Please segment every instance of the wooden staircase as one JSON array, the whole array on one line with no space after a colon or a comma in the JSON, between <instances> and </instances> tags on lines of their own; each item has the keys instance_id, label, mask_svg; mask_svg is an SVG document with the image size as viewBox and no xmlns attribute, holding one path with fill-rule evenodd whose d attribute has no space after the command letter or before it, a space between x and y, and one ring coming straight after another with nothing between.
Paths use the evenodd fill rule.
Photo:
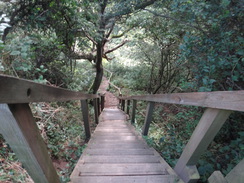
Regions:
<instances>
[{"instance_id":1,"label":"wooden staircase","mask_svg":"<svg viewBox=\"0 0 244 183\"><path fill-rule=\"evenodd\" d=\"M113 109L105 108L99 118L99 123L84 152L77 164L71 176L71 182L76 183L117 183L145 183L149 182L156 183L167 183L180 182L172 169L160 156L154 149L149 147L144 141L141 136L137 134L132 126L126 122L126 114L118 109Z\"/></svg>"}]
</instances>

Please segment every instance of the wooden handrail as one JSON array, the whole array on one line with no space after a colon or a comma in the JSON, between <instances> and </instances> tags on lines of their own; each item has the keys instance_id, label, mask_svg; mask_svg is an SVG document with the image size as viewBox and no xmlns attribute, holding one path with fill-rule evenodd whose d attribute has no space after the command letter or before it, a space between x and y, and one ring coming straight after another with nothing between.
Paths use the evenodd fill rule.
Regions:
<instances>
[{"instance_id":1,"label":"wooden handrail","mask_svg":"<svg viewBox=\"0 0 244 183\"><path fill-rule=\"evenodd\" d=\"M80 100L81 104L84 126L87 140L91 135L89 123L88 106L88 99L94 99L95 122L98 123L98 115L100 114L99 95L85 94L60 88L37 83L27 80L4 75L0 75L0 123L1 125L0 132L11 147L30 175L35 182L50 183L56 183L60 182L59 178L50 158L49 157L45 144L42 139L28 103L33 102L48 102L61 101Z\"/></svg>"},{"instance_id":2,"label":"wooden handrail","mask_svg":"<svg viewBox=\"0 0 244 183\"><path fill-rule=\"evenodd\" d=\"M61 101L80 100L97 98L99 97L98 95L90 94L84 94L80 92L71 91L69 90L47 85L36 83L32 81L17 78L5 75L0 75L0 103L9 103L7 104L15 103L19 103L40 102L48 102Z\"/></svg>"},{"instance_id":3,"label":"wooden handrail","mask_svg":"<svg viewBox=\"0 0 244 183\"><path fill-rule=\"evenodd\" d=\"M181 93L164 94L146 95L133 96L125 97L120 97L120 99L129 100L139 100L151 102L166 103L173 104L190 105L194 106L205 107L221 109L237 111L244 111L244 90L239 90L241 91L225 91L207 92L203 92Z\"/></svg>"},{"instance_id":4,"label":"wooden handrail","mask_svg":"<svg viewBox=\"0 0 244 183\"><path fill-rule=\"evenodd\" d=\"M206 92L180 93L167 94L147 95L120 97L119 98L122 102L122 110L125 110L125 100L133 100L132 115L131 122L134 123L135 121L135 117L136 101L140 100L148 102L147 110L147 114L145 120L142 132L143 135L147 135L152 118L153 112L153 107L155 102L162 103L174 104L189 105L203 107L207 107L202 117L199 122L186 146L179 159L174 169L175 171L184 182L196 182L200 178L196 166L197 162L200 156L207 148L227 119L232 111L244 111L244 89L239 91L228 91Z\"/></svg>"}]
</instances>

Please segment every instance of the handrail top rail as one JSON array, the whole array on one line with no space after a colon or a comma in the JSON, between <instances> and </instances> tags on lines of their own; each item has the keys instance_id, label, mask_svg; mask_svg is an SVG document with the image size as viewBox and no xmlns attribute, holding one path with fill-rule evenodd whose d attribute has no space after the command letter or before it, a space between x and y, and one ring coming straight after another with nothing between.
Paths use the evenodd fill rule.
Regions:
<instances>
[{"instance_id":1,"label":"handrail top rail","mask_svg":"<svg viewBox=\"0 0 244 183\"><path fill-rule=\"evenodd\" d=\"M215 108L220 109L238 111L244 111L244 90L241 90L237 91L225 91L203 92L181 93L163 94L145 95L131 96L123 97L119 97L119 99L128 100L139 100L151 102L165 103L174 104L189 105L203 107Z\"/></svg>"},{"instance_id":2,"label":"handrail top rail","mask_svg":"<svg viewBox=\"0 0 244 183\"><path fill-rule=\"evenodd\" d=\"M0 103L9 103L7 104L15 103L19 103L40 102L51 102L60 101L81 100L97 98L100 96L96 94L86 94L79 92L69 90L53 86L49 86L44 84L37 83L29 80L17 78L12 76L4 75L0 74Z\"/></svg>"}]
</instances>

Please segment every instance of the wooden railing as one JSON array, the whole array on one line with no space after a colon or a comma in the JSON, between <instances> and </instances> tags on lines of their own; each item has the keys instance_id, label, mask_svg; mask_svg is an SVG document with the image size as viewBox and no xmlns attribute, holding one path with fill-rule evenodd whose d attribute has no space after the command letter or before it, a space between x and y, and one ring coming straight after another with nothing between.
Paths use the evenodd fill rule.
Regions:
<instances>
[{"instance_id":1,"label":"wooden railing","mask_svg":"<svg viewBox=\"0 0 244 183\"><path fill-rule=\"evenodd\" d=\"M197 162L201 155L207 148L229 116L232 111L244 111L244 90L241 91L233 91L211 92L183 93L166 94L150 95L134 96L126 97L119 97L123 101L121 104L121 108L125 111L125 102L127 99L127 112L129 115L130 107L130 100L134 101L133 102L131 112L131 123L135 123L136 105L137 101L139 100L148 102L146 116L142 132L143 135L147 135L152 119L153 110L155 102L173 104L190 105L195 106L206 107L206 109L183 152L176 165L174 169L175 171L184 182L195 182L199 179L199 175L196 166ZM216 171L212 175L209 179L209 181L217 183L217 182L222 183L223 180L231 182L237 182L239 183L244 182L244 174L240 172L244 170L244 159L237 165L239 172L235 168L224 178L220 172ZM235 181L233 181L235 177Z\"/></svg>"},{"instance_id":2,"label":"wooden railing","mask_svg":"<svg viewBox=\"0 0 244 183\"><path fill-rule=\"evenodd\" d=\"M96 95L85 94L55 87L45 85L26 80L3 75L0 75L0 132L17 156L34 181L42 183L53 183L60 182L56 171L49 156L45 143L44 143L34 119L28 103L33 102L48 102L63 101L80 100L82 111L86 138L89 139L91 135L89 123L88 106L88 99L92 99L94 104L95 118L96 123L98 123L98 117L103 107L100 106L100 96ZM101 106L105 106L102 102Z\"/></svg>"}]
</instances>

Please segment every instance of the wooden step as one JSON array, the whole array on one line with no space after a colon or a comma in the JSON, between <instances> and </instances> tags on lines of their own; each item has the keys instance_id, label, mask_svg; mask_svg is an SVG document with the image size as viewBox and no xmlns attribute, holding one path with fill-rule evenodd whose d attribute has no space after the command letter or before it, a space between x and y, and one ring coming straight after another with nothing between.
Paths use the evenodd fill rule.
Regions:
<instances>
[{"instance_id":1,"label":"wooden step","mask_svg":"<svg viewBox=\"0 0 244 183\"><path fill-rule=\"evenodd\" d=\"M71 182L78 183L131 183L174 183L177 177L173 170L159 155L154 149L150 148L142 138L136 134L132 126L126 123L126 115L118 109L105 109L100 116L98 125L88 144L76 166L71 176Z\"/></svg>"},{"instance_id":2,"label":"wooden step","mask_svg":"<svg viewBox=\"0 0 244 183\"><path fill-rule=\"evenodd\" d=\"M143 155L145 156L137 155L127 155L123 156L115 155L106 156L102 155L95 155L91 156L84 156L83 160L85 164L86 163L97 163L95 164L102 163L112 163L116 164L123 163L159 163L159 157L152 155Z\"/></svg>"},{"instance_id":3,"label":"wooden step","mask_svg":"<svg viewBox=\"0 0 244 183\"><path fill-rule=\"evenodd\" d=\"M83 176L85 177L77 176L72 178L72 183L175 183L175 176L169 175L142 175L140 176Z\"/></svg>"},{"instance_id":4,"label":"wooden step","mask_svg":"<svg viewBox=\"0 0 244 183\"><path fill-rule=\"evenodd\" d=\"M77 175L81 176L94 175L92 176L99 175L113 176L126 175L168 175L168 172L166 171L166 167L165 167L160 164L153 163L127 164L108 164L102 163L104 164L86 164L80 165L81 167L79 170L79 174Z\"/></svg>"},{"instance_id":5,"label":"wooden step","mask_svg":"<svg viewBox=\"0 0 244 183\"><path fill-rule=\"evenodd\" d=\"M87 148L86 150L86 154L91 155L153 155L154 153L149 149L126 149L122 148L106 149L91 149Z\"/></svg>"}]
</instances>

